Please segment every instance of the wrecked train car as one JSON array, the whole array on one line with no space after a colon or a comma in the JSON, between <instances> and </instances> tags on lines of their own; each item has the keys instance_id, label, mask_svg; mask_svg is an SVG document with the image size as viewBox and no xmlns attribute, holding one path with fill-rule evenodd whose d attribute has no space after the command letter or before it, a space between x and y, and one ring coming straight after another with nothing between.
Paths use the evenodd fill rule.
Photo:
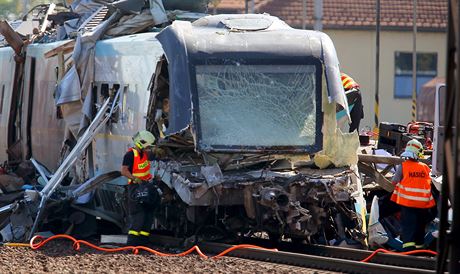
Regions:
<instances>
[{"instance_id":1,"label":"wrecked train car","mask_svg":"<svg viewBox=\"0 0 460 274\"><path fill-rule=\"evenodd\" d=\"M161 179L162 201L151 209L155 211L155 229L171 231L182 236L216 234L226 237L255 235L262 231L274 239L287 238L304 240L314 243L330 244L342 241L365 245L364 221L365 204L356 166L359 141L356 134L342 134L337 128L335 113L337 103L347 110L347 103L340 81L338 61L332 41L324 33L293 29L277 18L267 15L219 15L204 17L193 22L176 21L159 33L144 33L99 41L94 45L93 78L89 83L91 87L86 95L70 93L81 89L61 88L57 99L47 99L59 106L66 133L52 140L40 135L29 135L29 157L34 157L56 174L62 171L62 165L45 161L52 153L40 155L47 147L31 145L42 139L46 144L63 142L68 147L67 158L78 148L81 125L86 113L95 113L94 106L102 107L107 100L115 102L117 107L99 133L94 135L88 149L74 163L70 186L63 186L51 177L47 185L39 207L44 212L42 216L32 209L30 217L34 222L54 220L53 214L67 210L74 216L65 218L58 214L63 227L72 225L75 232L90 228L83 219L92 219L96 216L116 224L124 231L126 224L126 180L111 172L119 169L124 152L131 146L131 136L138 130L146 128L153 132L160 141L158 145L167 151L167 156L155 163L153 172ZM56 106L46 108L29 100L30 112L45 115L55 115ZM66 205L51 212L43 200L45 196ZM29 45L44 53L51 45ZM63 77L61 85L72 85L71 77ZM43 75L34 81L42 83L47 76ZM24 229L33 233L36 228L29 227ZM33 113L30 119L41 119ZM41 62L38 54L34 62Z\"/></svg>"},{"instance_id":2,"label":"wrecked train car","mask_svg":"<svg viewBox=\"0 0 460 274\"><path fill-rule=\"evenodd\" d=\"M347 238L363 242L364 237L361 217L362 193L359 180L351 168L357 148L356 135L342 136L336 129L334 104L347 105L339 78L338 64L333 45L327 36L319 32L294 30L275 17L261 15L232 16L221 15L199 19L192 24L187 22L175 22L157 36L165 51L165 58L159 62L154 79L148 117L157 117L146 124L159 137L166 136L162 146L169 147L176 158L165 163L160 161L158 171L164 182L186 205L187 222L192 222L195 230L218 223L221 229L247 235L261 230L276 238L280 236L307 239L312 242L325 243ZM186 229L185 224L173 220L166 212L180 212L179 209L166 211L166 204L165 211L159 214L159 223L171 229ZM319 169L311 163L312 157L321 168L333 164L336 168ZM336 146L337 142L351 146L349 150ZM165 116L165 98L169 108Z\"/></svg>"}]
</instances>

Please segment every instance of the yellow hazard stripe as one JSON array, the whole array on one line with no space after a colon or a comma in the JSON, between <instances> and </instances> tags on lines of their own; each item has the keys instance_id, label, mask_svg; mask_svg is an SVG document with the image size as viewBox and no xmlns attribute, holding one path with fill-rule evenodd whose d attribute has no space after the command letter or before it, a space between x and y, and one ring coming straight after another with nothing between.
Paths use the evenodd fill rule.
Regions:
<instances>
[{"instance_id":1,"label":"yellow hazard stripe","mask_svg":"<svg viewBox=\"0 0 460 274\"><path fill-rule=\"evenodd\" d=\"M403 244L403 248L405 248L413 246L414 246L415 248L416 244L415 242L408 242Z\"/></svg>"},{"instance_id":2,"label":"yellow hazard stripe","mask_svg":"<svg viewBox=\"0 0 460 274\"><path fill-rule=\"evenodd\" d=\"M401 193L395 190L393 193L394 194L400 197L408 200L417 201L428 202L432 200L434 200L433 196L427 197L421 197L409 195Z\"/></svg>"},{"instance_id":3,"label":"yellow hazard stripe","mask_svg":"<svg viewBox=\"0 0 460 274\"><path fill-rule=\"evenodd\" d=\"M379 99L378 94L375 94L374 114L374 132L375 136L378 136L379 130Z\"/></svg>"},{"instance_id":4,"label":"yellow hazard stripe","mask_svg":"<svg viewBox=\"0 0 460 274\"><path fill-rule=\"evenodd\" d=\"M151 234L148 232L144 231L140 231L139 234L143 236L148 236Z\"/></svg>"},{"instance_id":5,"label":"yellow hazard stripe","mask_svg":"<svg viewBox=\"0 0 460 274\"><path fill-rule=\"evenodd\" d=\"M150 171L145 171L147 172L137 173L132 173L133 176L137 177L141 177L146 176L150 174Z\"/></svg>"}]
</instances>

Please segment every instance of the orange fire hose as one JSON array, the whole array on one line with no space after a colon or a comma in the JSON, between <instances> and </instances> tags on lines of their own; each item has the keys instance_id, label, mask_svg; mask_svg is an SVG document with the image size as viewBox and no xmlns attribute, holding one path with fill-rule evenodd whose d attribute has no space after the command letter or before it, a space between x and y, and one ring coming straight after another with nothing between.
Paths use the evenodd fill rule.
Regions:
<instances>
[{"instance_id":1,"label":"orange fire hose","mask_svg":"<svg viewBox=\"0 0 460 274\"><path fill-rule=\"evenodd\" d=\"M369 262L373 257L379 253L383 252L384 253L394 254L405 255L424 254L437 255L437 252L430 250L422 249L424 250L417 250L402 252L394 252L382 248L375 250L373 253L366 258L360 261L363 262Z\"/></svg>"},{"instance_id":2,"label":"orange fire hose","mask_svg":"<svg viewBox=\"0 0 460 274\"><path fill-rule=\"evenodd\" d=\"M106 248L100 247L89 242L82 240L78 240L70 235L62 234L58 234L60 235L55 235L45 239L45 238L39 235L35 236L30 240L29 244L22 244L19 246L30 246L33 250L37 250L49 242L56 239L61 238L67 239L73 241L73 250L80 250L81 244L83 244L92 248L99 251L110 252L116 252L130 250L135 254L138 254L140 250L146 251L155 255L160 256L184 256L196 251L201 258L208 259L209 257L203 253L197 245L181 253L175 254L171 254L160 252L150 248L143 246L128 246L116 248ZM216 255L210 258L216 259L221 257L232 251L237 249L250 248L254 248L275 251L278 249L269 249L253 245L243 244L233 246ZM15 246L12 242L10 246Z\"/></svg>"},{"instance_id":3,"label":"orange fire hose","mask_svg":"<svg viewBox=\"0 0 460 274\"><path fill-rule=\"evenodd\" d=\"M60 238L68 239L72 241L74 250L80 250L81 244L83 244L99 251L110 252L117 252L129 250L132 250L133 254L138 254L140 249L158 256L185 256L195 251L196 251L201 258L208 259L209 257L203 253L197 245L196 245L181 253L175 254L164 253L144 246L127 246L116 248L103 248L86 241L77 239L69 235L64 234L60 234L45 238L39 235L33 237L28 244L22 243L4 243L3 246L14 246L31 247L34 251L40 248L50 241ZM369 262L373 257L379 253L384 253L404 255L427 254L436 256L437 252L430 250L416 250L404 252L395 252L381 248L376 250L370 255L360 262ZM233 246L212 257L213 259L217 259L225 255L234 250L238 249L251 248L275 251L279 251L276 249L270 249L248 244L242 244Z\"/></svg>"}]
</instances>

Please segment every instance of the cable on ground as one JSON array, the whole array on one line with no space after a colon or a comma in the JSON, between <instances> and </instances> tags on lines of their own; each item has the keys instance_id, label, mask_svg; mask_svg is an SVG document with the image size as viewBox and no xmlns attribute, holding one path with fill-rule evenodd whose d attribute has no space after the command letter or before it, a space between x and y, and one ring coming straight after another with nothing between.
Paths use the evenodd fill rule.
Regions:
<instances>
[{"instance_id":1,"label":"cable on ground","mask_svg":"<svg viewBox=\"0 0 460 274\"><path fill-rule=\"evenodd\" d=\"M437 254L437 252L430 250L425 249L421 250L415 250L403 252L397 252L391 251L381 248L376 250L372 253L372 254L365 258L366 259L361 260L361 262L369 262L373 257L379 253L385 253L401 255L407 255L424 254L428 254L436 256Z\"/></svg>"},{"instance_id":2,"label":"cable on ground","mask_svg":"<svg viewBox=\"0 0 460 274\"><path fill-rule=\"evenodd\" d=\"M109 252L131 251L135 254L138 254L142 250L158 256L164 256L162 257L171 256L185 256L195 251L202 258L206 259L211 258L216 259L221 257L234 250L238 249L251 248L275 251L278 249L270 249L261 247L254 245L242 244L233 246L214 256L209 257L203 253L197 245L181 253L175 254L164 253L144 246L127 246L116 248L107 248L101 247L84 240L78 240L70 235L62 234L58 234L60 235L55 235L48 238L38 235L34 236L30 241L29 244L19 243L5 243L4 246L24 246L32 248L33 250L37 250L49 242L56 239L67 239L73 242L73 249L79 251L82 244L92 248L99 251Z\"/></svg>"}]
</instances>

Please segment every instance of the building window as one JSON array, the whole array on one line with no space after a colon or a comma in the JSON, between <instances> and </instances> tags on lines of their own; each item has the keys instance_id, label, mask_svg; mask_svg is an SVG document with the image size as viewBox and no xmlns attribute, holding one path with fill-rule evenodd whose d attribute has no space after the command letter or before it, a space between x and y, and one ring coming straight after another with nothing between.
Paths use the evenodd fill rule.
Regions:
<instances>
[{"instance_id":1,"label":"building window","mask_svg":"<svg viewBox=\"0 0 460 274\"><path fill-rule=\"evenodd\" d=\"M395 52L395 69L394 92L394 98L412 98L412 52ZM418 94L422 86L433 78L437 76L437 53L417 53L417 61L416 88Z\"/></svg>"}]
</instances>

